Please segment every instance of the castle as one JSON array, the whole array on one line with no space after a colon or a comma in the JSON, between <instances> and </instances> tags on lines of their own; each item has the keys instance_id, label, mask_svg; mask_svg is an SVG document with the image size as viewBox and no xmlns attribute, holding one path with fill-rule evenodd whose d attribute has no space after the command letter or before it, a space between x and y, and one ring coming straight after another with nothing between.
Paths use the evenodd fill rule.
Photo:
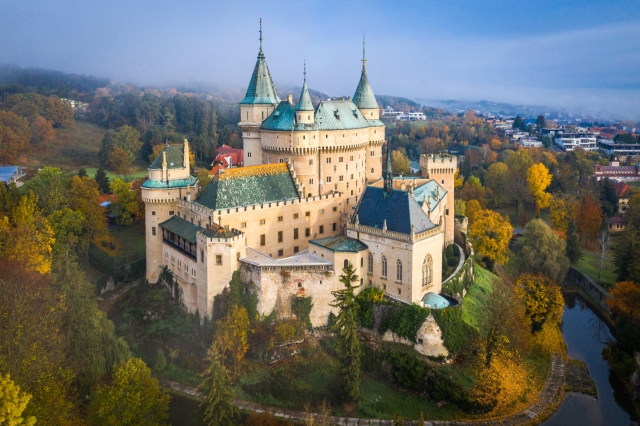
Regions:
<instances>
[{"instance_id":1,"label":"castle","mask_svg":"<svg viewBox=\"0 0 640 426\"><path fill-rule=\"evenodd\" d=\"M281 102L268 69L262 46L262 34L258 57L245 97L240 104L244 167L230 168L216 174L206 188L200 192L197 178L192 177L189 162L189 145L168 145L149 168L149 179L142 184L142 198L145 204L147 279L152 283L158 282L163 267L169 268L180 287L183 302L190 311L206 315L213 311L213 298L227 286L234 271L241 270L244 279L254 281L261 314L269 314L275 309L286 309L292 297L313 297L311 319L314 326L325 325L331 311L332 293L343 285L338 280L344 265L353 264L362 286L377 286L389 297L401 302L427 304L442 291L442 251L454 239L454 174L457 168L457 158L448 156L421 156L421 176L392 177L390 154L383 168L382 147L385 137L385 126L379 119L380 110L367 77L366 60L363 53L361 76L353 98L321 101L314 109L306 84L306 71L299 102L294 106L291 95Z\"/></svg>"}]
</instances>

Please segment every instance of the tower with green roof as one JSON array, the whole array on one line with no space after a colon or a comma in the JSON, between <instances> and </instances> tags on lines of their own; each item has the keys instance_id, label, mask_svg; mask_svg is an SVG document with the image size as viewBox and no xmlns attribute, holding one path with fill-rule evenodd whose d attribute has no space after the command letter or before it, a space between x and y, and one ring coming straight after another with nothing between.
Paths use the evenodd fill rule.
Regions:
<instances>
[{"instance_id":1,"label":"tower with green roof","mask_svg":"<svg viewBox=\"0 0 640 426\"><path fill-rule=\"evenodd\" d=\"M310 124L314 123L315 118L314 109L308 90L306 83L306 64L305 62L304 71L304 80L299 101L296 107L297 122L304 124Z\"/></svg>"},{"instance_id":2,"label":"tower with green roof","mask_svg":"<svg viewBox=\"0 0 640 426\"><path fill-rule=\"evenodd\" d=\"M369 120L379 120L380 116L379 107L372 89L367 78L366 67L365 42L363 37L363 55L361 76L353 98L353 101L365 118Z\"/></svg>"},{"instance_id":3,"label":"tower with green roof","mask_svg":"<svg viewBox=\"0 0 640 426\"><path fill-rule=\"evenodd\" d=\"M260 144L260 136L259 129L262 123L274 110L280 101L275 85L270 74L262 47L262 22L260 18L260 47L255 67L245 96L240 105L241 118L238 124L243 133L244 163L245 166L256 165L262 164L262 152Z\"/></svg>"}]
</instances>

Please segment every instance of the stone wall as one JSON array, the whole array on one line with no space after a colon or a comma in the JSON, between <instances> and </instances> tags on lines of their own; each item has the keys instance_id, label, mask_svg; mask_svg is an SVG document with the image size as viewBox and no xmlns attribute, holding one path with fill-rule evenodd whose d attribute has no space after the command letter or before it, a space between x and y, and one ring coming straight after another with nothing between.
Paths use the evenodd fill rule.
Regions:
<instances>
[{"instance_id":1,"label":"stone wall","mask_svg":"<svg viewBox=\"0 0 640 426\"><path fill-rule=\"evenodd\" d=\"M585 275L571 266L569 269L568 277L573 280L595 301L600 304L600 305L605 311L610 312L610 310L605 300L610 297L609 292L599 285L591 278Z\"/></svg>"}]
</instances>

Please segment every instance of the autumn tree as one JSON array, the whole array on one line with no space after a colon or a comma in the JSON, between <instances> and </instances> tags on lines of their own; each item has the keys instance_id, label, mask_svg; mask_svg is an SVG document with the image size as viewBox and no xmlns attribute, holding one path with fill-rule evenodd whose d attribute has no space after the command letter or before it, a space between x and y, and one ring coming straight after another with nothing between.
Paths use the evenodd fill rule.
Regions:
<instances>
[{"instance_id":1,"label":"autumn tree","mask_svg":"<svg viewBox=\"0 0 640 426\"><path fill-rule=\"evenodd\" d=\"M95 180L86 176L81 178L75 175L71 180L70 189L68 195L68 202L70 208L82 215L83 219L82 228L81 244L80 246L81 252L87 253L90 241L96 241L106 234L107 228L107 221L103 209L100 204L100 194L98 184Z\"/></svg>"},{"instance_id":2,"label":"autumn tree","mask_svg":"<svg viewBox=\"0 0 640 426\"><path fill-rule=\"evenodd\" d=\"M55 134L52 124L47 120L43 117L39 116L34 119L32 125L33 133L36 137L38 142L42 144L48 144L54 140Z\"/></svg>"},{"instance_id":3,"label":"autumn tree","mask_svg":"<svg viewBox=\"0 0 640 426\"><path fill-rule=\"evenodd\" d=\"M11 163L15 161L19 155L28 152L29 148L29 143L31 139L31 131L27 120L10 111L4 111L0 110L0 163Z\"/></svg>"},{"instance_id":4,"label":"autumn tree","mask_svg":"<svg viewBox=\"0 0 640 426\"><path fill-rule=\"evenodd\" d=\"M45 118L53 124L53 127L68 127L74 125L74 114L73 109L70 104L62 101L56 96L50 96L46 101L44 113Z\"/></svg>"},{"instance_id":5,"label":"autumn tree","mask_svg":"<svg viewBox=\"0 0 640 426\"><path fill-rule=\"evenodd\" d=\"M583 245L586 246L592 242L597 237L602 221L602 213L599 202L590 195L587 194L576 208L575 219L579 237Z\"/></svg>"},{"instance_id":6,"label":"autumn tree","mask_svg":"<svg viewBox=\"0 0 640 426\"><path fill-rule=\"evenodd\" d=\"M245 307L233 304L225 317L217 322L217 331L215 340L219 349L225 360L229 360L235 365L243 359L249 347L248 341L250 330L250 320Z\"/></svg>"},{"instance_id":7,"label":"autumn tree","mask_svg":"<svg viewBox=\"0 0 640 426\"><path fill-rule=\"evenodd\" d=\"M552 177L547 168L541 163L533 164L528 170L527 175L527 179L530 191L536 202L536 217L540 217L540 209L548 207L551 199L551 194L544 192L551 182Z\"/></svg>"},{"instance_id":8,"label":"autumn tree","mask_svg":"<svg viewBox=\"0 0 640 426\"><path fill-rule=\"evenodd\" d=\"M520 275L515 284L515 292L519 297L523 299L525 307L525 313L534 332L542 330L544 324L548 323L556 326L561 323L564 305L564 301L560 286L546 275L525 273Z\"/></svg>"},{"instance_id":9,"label":"autumn tree","mask_svg":"<svg viewBox=\"0 0 640 426\"><path fill-rule=\"evenodd\" d=\"M112 157L116 148L119 147L127 154L129 165L133 162L141 146L140 137L140 133L132 127L126 125L115 130L113 129L106 132L102 142L101 148L98 154L100 164L104 167L110 167ZM115 156L119 157L121 156L121 152L117 151Z\"/></svg>"},{"instance_id":10,"label":"autumn tree","mask_svg":"<svg viewBox=\"0 0 640 426\"><path fill-rule=\"evenodd\" d=\"M205 189L211 181L212 180L211 176L206 168L200 168L197 173L196 176L198 179L198 183L199 191L201 191Z\"/></svg>"},{"instance_id":11,"label":"autumn tree","mask_svg":"<svg viewBox=\"0 0 640 426\"><path fill-rule=\"evenodd\" d=\"M469 200L466 204L465 212L469 222L469 225L471 225L475 219L476 215L482 210L482 208L480 204L477 200L473 199Z\"/></svg>"},{"instance_id":12,"label":"autumn tree","mask_svg":"<svg viewBox=\"0 0 640 426\"><path fill-rule=\"evenodd\" d=\"M496 207L502 207L509 199L508 194L509 172L508 166L501 162L492 164L485 175L485 181L486 187L491 189L491 203Z\"/></svg>"},{"instance_id":13,"label":"autumn tree","mask_svg":"<svg viewBox=\"0 0 640 426\"><path fill-rule=\"evenodd\" d=\"M150 426L163 425L167 417L170 396L161 389L157 380L151 376L151 371L140 358L132 358L116 370L113 378L113 382L109 385L100 387L90 400L90 416L94 424L109 426Z\"/></svg>"},{"instance_id":14,"label":"autumn tree","mask_svg":"<svg viewBox=\"0 0 640 426\"><path fill-rule=\"evenodd\" d=\"M166 145L162 144L156 144L158 145L154 145L152 149L152 153L148 156L149 163L153 163L157 157L161 154L161 152L165 149Z\"/></svg>"},{"instance_id":15,"label":"autumn tree","mask_svg":"<svg viewBox=\"0 0 640 426\"><path fill-rule=\"evenodd\" d=\"M355 291L359 286L354 286L358 279L352 264L350 262L342 271L339 280L345 287L332 292L334 299L331 306L339 309L335 324L335 329L338 333L340 338L339 350L342 366L342 374L344 382L344 391L346 398L350 401L357 401L360 397L361 365L361 349L359 340L357 335L358 323L358 304L356 300Z\"/></svg>"},{"instance_id":16,"label":"autumn tree","mask_svg":"<svg viewBox=\"0 0 640 426\"><path fill-rule=\"evenodd\" d=\"M480 181L476 176L470 176L466 181L462 189L459 193L460 199L467 201L472 200L476 200L482 205L484 204L485 190Z\"/></svg>"},{"instance_id":17,"label":"autumn tree","mask_svg":"<svg viewBox=\"0 0 640 426\"><path fill-rule=\"evenodd\" d=\"M406 154L403 150L393 150L391 153L391 157L392 169L394 173L399 174L407 175L410 171L409 166L409 161Z\"/></svg>"},{"instance_id":18,"label":"autumn tree","mask_svg":"<svg viewBox=\"0 0 640 426\"><path fill-rule=\"evenodd\" d=\"M136 194L132 189L130 184L117 178L111 182L111 193L117 197L117 201L113 207L113 211L116 216L116 223L126 226L132 223L136 216L140 214L139 206L136 200Z\"/></svg>"},{"instance_id":19,"label":"autumn tree","mask_svg":"<svg viewBox=\"0 0 640 426\"><path fill-rule=\"evenodd\" d=\"M596 241L596 253L599 263L599 270L598 279L600 279L603 266L605 261L608 257L610 252L611 244L611 236L606 228L601 230Z\"/></svg>"},{"instance_id":20,"label":"autumn tree","mask_svg":"<svg viewBox=\"0 0 640 426\"><path fill-rule=\"evenodd\" d=\"M513 233L513 229L511 225L503 216L496 212L489 210L482 210L475 215L473 224L469 228L470 238L475 250L482 255L487 257L493 262L504 264L508 259L508 245Z\"/></svg>"},{"instance_id":21,"label":"autumn tree","mask_svg":"<svg viewBox=\"0 0 640 426\"><path fill-rule=\"evenodd\" d=\"M640 284L629 281L623 281L621 282L617 282L615 287L610 292L610 296L606 301L614 314L629 318L635 320L640 320Z\"/></svg>"},{"instance_id":22,"label":"autumn tree","mask_svg":"<svg viewBox=\"0 0 640 426\"><path fill-rule=\"evenodd\" d=\"M572 200L558 196L556 197L552 197L550 203L550 218L556 229L567 233L569 223L574 217L574 212L575 204Z\"/></svg>"},{"instance_id":23,"label":"autumn tree","mask_svg":"<svg viewBox=\"0 0 640 426\"><path fill-rule=\"evenodd\" d=\"M520 250L522 259L521 266L521 271L534 274L542 272L558 282L563 282L569 267L569 261L565 254L566 249L565 242L558 235L553 232L543 220L539 219L533 219L527 224L524 236L524 242Z\"/></svg>"},{"instance_id":24,"label":"autumn tree","mask_svg":"<svg viewBox=\"0 0 640 426\"><path fill-rule=\"evenodd\" d=\"M466 204L464 200L456 199L454 201L454 212L456 216L465 216L466 214Z\"/></svg>"},{"instance_id":25,"label":"autumn tree","mask_svg":"<svg viewBox=\"0 0 640 426\"><path fill-rule=\"evenodd\" d=\"M202 374L203 380L197 389L204 392L205 396L200 406L204 411L204 419L207 425L212 426L222 426L226 425L230 426L234 424L233 419L237 413L237 409L231 402L233 398L233 389L231 385L229 375L222 361L222 357L215 342L211 346L206 360L208 365L206 371Z\"/></svg>"},{"instance_id":26,"label":"autumn tree","mask_svg":"<svg viewBox=\"0 0 640 426\"><path fill-rule=\"evenodd\" d=\"M29 393L22 392L20 388L11 378L9 374L4 375L0 372L0 425L5 426L33 426L36 422L36 418L32 416L27 417L23 417L23 413L32 397Z\"/></svg>"},{"instance_id":27,"label":"autumn tree","mask_svg":"<svg viewBox=\"0 0 640 426\"><path fill-rule=\"evenodd\" d=\"M67 205L67 194L68 193L70 178L57 167L44 167L31 179L24 184L25 189L33 191L37 198L37 204L45 216L48 216L55 211L60 209Z\"/></svg>"}]
</instances>

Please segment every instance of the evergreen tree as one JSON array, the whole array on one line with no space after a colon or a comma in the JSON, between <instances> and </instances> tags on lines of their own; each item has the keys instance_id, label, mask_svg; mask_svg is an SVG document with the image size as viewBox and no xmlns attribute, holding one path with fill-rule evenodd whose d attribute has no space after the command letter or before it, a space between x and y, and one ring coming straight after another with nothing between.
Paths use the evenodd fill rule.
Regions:
<instances>
[{"instance_id":1,"label":"evergreen tree","mask_svg":"<svg viewBox=\"0 0 640 426\"><path fill-rule=\"evenodd\" d=\"M100 191L101 194L108 194L110 189L110 181L107 175L105 170L103 168L99 168L96 172L94 179L98 184Z\"/></svg>"},{"instance_id":2,"label":"evergreen tree","mask_svg":"<svg viewBox=\"0 0 640 426\"><path fill-rule=\"evenodd\" d=\"M464 176L465 179L468 179L471 175L471 167L472 169L471 161L469 156L465 156L465 158L462 165L460 169L460 173Z\"/></svg>"},{"instance_id":3,"label":"evergreen tree","mask_svg":"<svg viewBox=\"0 0 640 426\"><path fill-rule=\"evenodd\" d=\"M352 285L359 279L355 272L353 266L350 262L343 270L343 273L338 280L345 285L343 289L331 292L335 299L331 306L339 308L339 313L336 320L335 328L339 334L340 340L339 350L342 360L342 372L344 380L344 391L348 400L352 401L356 401L360 398L361 364L361 349L357 334L357 322L358 304L356 300L355 291L359 286Z\"/></svg>"},{"instance_id":4,"label":"evergreen tree","mask_svg":"<svg viewBox=\"0 0 640 426\"><path fill-rule=\"evenodd\" d=\"M572 264L581 259L583 255L579 244L579 237L578 237L576 224L574 219L571 219L568 225L566 245L566 254Z\"/></svg>"},{"instance_id":5,"label":"evergreen tree","mask_svg":"<svg viewBox=\"0 0 640 426\"><path fill-rule=\"evenodd\" d=\"M87 174L86 169L82 168L80 168L78 172L78 177L82 178L83 177L87 176Z\"/></svg>"},{"instance_id":6,"label":"evergreen tree","mask_svg":"<svg viewBox=\"0 0 640 426\"><path fill-rule=\"evenodd\" d=\"M233 392L228 373L221 361L221 355L214 341L210 349L210 353L207 359L209 365L207 369L203 374L204 378L198 389L205 392L206 396L200 406L204 411L206 424L210 426L229 425L233 425L233 418L236 413L236 409L231 403L233 396Z\"/></svg>"}]
</instances>

